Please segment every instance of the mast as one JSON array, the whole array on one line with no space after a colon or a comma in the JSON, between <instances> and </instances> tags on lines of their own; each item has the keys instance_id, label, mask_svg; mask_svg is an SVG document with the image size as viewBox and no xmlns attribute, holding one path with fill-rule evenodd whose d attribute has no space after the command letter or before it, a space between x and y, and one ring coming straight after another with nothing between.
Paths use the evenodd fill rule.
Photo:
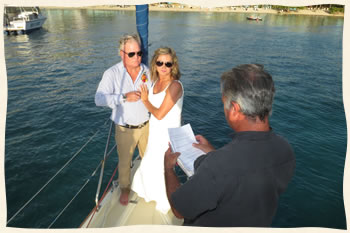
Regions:
<instances>
[{"instance_id":1,"label":"mast","mask_svg":"<svg viewBox=\"0 0 350 233\"><path fill-rule=\"evenodd\" d=\"M149 8L147 4L143 5L136 5L136 22L137 30L141 40L141 49L144 55L142 57L142 63L146 65L148 65L148 28L149 20L148 16L149 12Z\"/></svg>"}]
</instances>

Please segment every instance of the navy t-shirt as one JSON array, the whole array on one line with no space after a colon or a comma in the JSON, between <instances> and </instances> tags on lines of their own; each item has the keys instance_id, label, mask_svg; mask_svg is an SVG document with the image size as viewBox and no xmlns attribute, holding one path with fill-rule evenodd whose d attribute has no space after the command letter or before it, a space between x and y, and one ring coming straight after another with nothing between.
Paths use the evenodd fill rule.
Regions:
<instances>
[{"instance_id":1,"label":"navy t-shirt","mask_svg":"<svg viewBox=\"0 0 350 233\"><path fill-rule=\"evenodd\" d=\"M184 184L173 193L171 197L175 208L185 219L185 225L220 227L263 227L270 226L276 211L280 194L285 190L294 173L295 161L293 150L287 141L271 131L267 132L248 131L235 133L231 142L223 147L200 157L195 162L195 174Z\"/></svg>"}]
</instances>

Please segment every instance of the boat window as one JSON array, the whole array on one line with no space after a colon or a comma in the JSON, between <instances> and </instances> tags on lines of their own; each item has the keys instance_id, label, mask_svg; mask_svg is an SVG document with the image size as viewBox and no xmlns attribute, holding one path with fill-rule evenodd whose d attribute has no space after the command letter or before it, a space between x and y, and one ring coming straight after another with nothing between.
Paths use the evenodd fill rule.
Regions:
<instances>
[{"instance_id":1,"label":"boat window","mask_svg":"<svg viewBox=\"0 0 350 233\"><path fill-rule=\"evenodd\" d=\"M26 11L33 11L33 8L31 7L24 7L22 8Z\"/></svg>"},{"instance_id":2,"label":"boat window","mask_svg":"<svg viewBox=\"0 0 350 233\"><path fill-rule=\"evenodd\" d=\"M20 9L21 8L15 7L6 7L6 13L16 13L17 14L21 12Z\"/></svg>"}]
</instances>

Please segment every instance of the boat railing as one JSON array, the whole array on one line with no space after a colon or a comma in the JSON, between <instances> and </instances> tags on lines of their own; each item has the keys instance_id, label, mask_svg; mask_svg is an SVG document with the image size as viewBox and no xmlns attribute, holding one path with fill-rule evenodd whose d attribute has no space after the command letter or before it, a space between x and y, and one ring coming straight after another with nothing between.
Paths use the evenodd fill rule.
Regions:
<instances>
[{"instance_id":1,"label":"boat railing","mask_svg":"<svg viewBox=\"0 0 350 233\"><path fill-rule=\"evenodd\" d=\"M116 166L116 167L100 199L99 200L96 193L96 204L92 211L90 213L85 219L79 228L81 228L84 224L86 221L87 223L85 227L85 228L89 228L90 224L93 219L95 215L99 210L100 206L101 208L100 204L103 200L111 188L112 192L114 191L112 190L118 186L118 182L117 181L113 181L115 175L118 168L118 166ZM132 168L136 160L140 159L140 155L138 155L132 160L131 165ZM112 180L113 182L113 184L109 190L109 188L112 182ZM113 149L117 146L115 145ZM99 184L98 186L100 186ZM109 154L108 155L109 157ZM100 185L100 182L99 183Z\"/></svg>"},{"instance_id":2,"label":"boat railing","mask_svg":"<svg viewBox=\"0 0 350 233\"><path fill-rule=\"evenodd\" d=\"M102 161L101 160L102 166L100 171L100 175L97 189L95 198L96 208L97 212L99 209L98 203L99 201L99 195L101 187L104 170L104 167L107 156L108 150L109 145L112 132L113 125L114 125L113 121L111 121L109 131L105 148L104 157Z\"/></svg>"},{"instance_id":3,"label":"boat railing","mask_svg":"<svg viewBox=\"0 0 350 233\"><path fill-rule=\"evenodd\" d=\"M86 180L82 186L78 191L51 223L48 227L49 229L55 223L70 205L76 198L85 187L97 173L101 166L100 176L97 190L95 199L96 205L95 209L98 210L98 206L106 192L116 172L118 165L116 168L100 200L98 200L101 187L104 168L105 163L108 158L113 151L115 151L116 143L108 152L108 147L109 147L112 130L114 123L109 119L102 125L106 125L110 121L109 133L107 141L103 158L97 166L95 170L91 173L90 177ZM43 190L63 171L80 153L92 140L100 131L100 129L98 129L85 143L58 171L30 198L7 222L6 225L7 225L13 221L19 213L21 213Z\"/></svg>"}]
</instances>

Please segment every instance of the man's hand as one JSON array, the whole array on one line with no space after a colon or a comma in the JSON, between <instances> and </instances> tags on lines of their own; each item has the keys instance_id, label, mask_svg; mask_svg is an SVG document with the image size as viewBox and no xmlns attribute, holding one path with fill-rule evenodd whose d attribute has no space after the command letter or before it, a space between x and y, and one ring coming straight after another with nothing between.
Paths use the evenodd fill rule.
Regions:
<instances>
[{"instance_id":1,"label":"man's hand","mask_svg":"<svg viewBox=\"0 0 350 233\"><path fill-rule=\"evenodd\" d=\"M208 140L201 135L196 135L195 137L198 142L199 143L194 143L192 144L193 146L194 147L201 150L206 153L210 152L211 151L215 150L215 148L210 144Z\"/></svg>"},{"instance_id":2,"label":"man's hand","mask_svg":"<svg viewBox=\"0 0 350 233\"><path fill-rule=\"evenodd\" d=\"M141 96L141 95L140 91L131 91L133 92L129 92L125 94L126 98L126 101L129 102L135 102L139 100Z\"/></svg>"},{"instance_id":3,"label":"man's hand","mask_svg":"<svg viewBox=\"0 0 350 233\"><path fill-rule=\"evenodd\" d=\"M164 174L166 190L168 200L171 207L172 211L177 218L182 219L184 218L175 208L173 204L173 199L172 201L171 195L181 186L179 181L175 173L174 169L173 169L180 154L179 152L173 153L172 152L169 144L169 147L164 156Z\"/></svg>"},{"instance_id":4,"label":"man's hand","mask_svg":"<svg viewBox=\"0 0 350 233\"><path fill-rule=\"evenodd\" d=\"M164 169L167 170L171 169L172 170L176 164L177 160L177 159L180 155L180 153L179 152L173 153L172 152L170 147L170 145L168 149L165 153L164 162Z\"/></svg>"}]
</instances>

